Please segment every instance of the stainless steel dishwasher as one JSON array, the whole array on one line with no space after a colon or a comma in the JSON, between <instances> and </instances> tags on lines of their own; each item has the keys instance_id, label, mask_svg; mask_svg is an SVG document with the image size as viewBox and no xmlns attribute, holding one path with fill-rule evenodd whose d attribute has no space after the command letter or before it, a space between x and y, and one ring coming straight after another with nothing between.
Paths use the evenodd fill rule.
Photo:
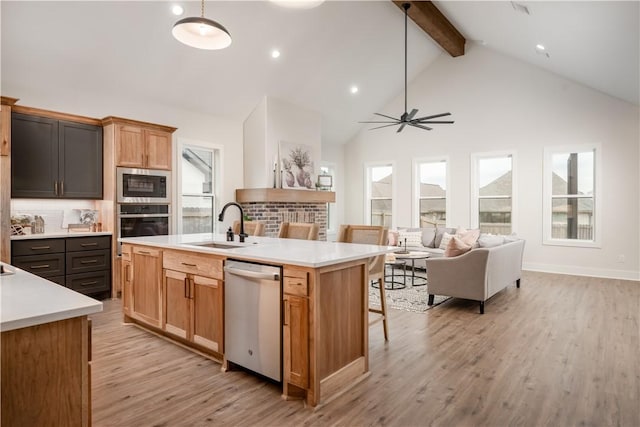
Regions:
<instances>
[{"instance_id":1,"label":"stainless steel dishwasher","mask_svg":"<svg viewBox=\"0 0 640 427\"><path fill-rule=\"evenodd\" d=\"M272 266L228 259L225 264L225 360L280 382L282 377L281 336L281 267Z\"/></svg>"}]
</instances>

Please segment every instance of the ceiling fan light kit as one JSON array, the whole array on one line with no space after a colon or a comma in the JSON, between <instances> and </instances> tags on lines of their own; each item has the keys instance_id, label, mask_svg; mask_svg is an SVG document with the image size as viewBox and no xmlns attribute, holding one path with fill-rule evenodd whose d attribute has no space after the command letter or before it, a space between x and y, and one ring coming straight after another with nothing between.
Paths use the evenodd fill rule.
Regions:
<instances>
[{"instance_id":1,"label":"ceiling fan light kit","mask_svg":"<svg viewBox=\"0 0 640 427\"><path fill-rule=\"evenodd\" d=\"M208 50L214 50L223 49L229 46L232 41L229 33L226 28L217 22L204 17L204 0L201 1L201 17L187 17L176 22L173 27L172 33L175 38L182 43L191 47Z\"/></svg>"},{"instance_id":2,"label":"ceiling fan light kit","mask_svg":"<svg viewBox=\"0 0 640 427\"><path fill-rule=\"evenodd\" d=\"M412 109L410 113L407 112L407 28L408 10L411 5L405 2L402 6L404 10L405 17L404 36L405 59L404 78L405 85L404 96L404 113L398 118L379 113L374 114L390 120L383 121L363 121L358 123L381 124L368 130L371 130L400 125L396 133L401 132L406 126L410 126L426 130L432 130L432 128L425 125L432 124L453 124L453 121L432 120L434 119L451 115L449 112L432 115L416 118L414 118L418 111L417 109Z\"/></svg>"}]
</instances>

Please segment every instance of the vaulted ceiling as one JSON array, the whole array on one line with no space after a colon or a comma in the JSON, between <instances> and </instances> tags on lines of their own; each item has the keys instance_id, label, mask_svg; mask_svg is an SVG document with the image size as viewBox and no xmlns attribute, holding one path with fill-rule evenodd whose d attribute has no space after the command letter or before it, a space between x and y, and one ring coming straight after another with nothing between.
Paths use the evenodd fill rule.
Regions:
<instances>
[{"instance_id":1,"label":"vaulted ceiling","mask_svg":"<svg viewBox=\"0 0 640 427\"><path fill-rule=\"evenodd\" d=\"M234 38L231 47L220 51L201 51L181 45L170 34L177 17L171 14L172 1L57 2L5 1L0 2L1 26L1 73L2 95L23 98L24 105L30 105L24 94L40 92L50 97L75 93L157 104L243 121L265 94L322 113L324 143L345 143L363 126L357 121L366 120L402 92L404 81L404 42L403 11L390 1L328 1L310 10L285 9L267 1L208 1L204 15L223 24ZM640 60L639 3L635 1L504 2L438 1L434 3L469 43L477 43L637 105L639 101L639 66ZM408 80L427 68L444 50L412 21L408 33ZM200 15L200 2L182 2L186 16ZM535 44L544 43L548 55L536 53ZM278 60L269 56L274 47L282 51ZM110 115L114 111L96 111L95 115ZM349 92L352 85L359 86L356 95Z\"/></svg>"}]
</instances>

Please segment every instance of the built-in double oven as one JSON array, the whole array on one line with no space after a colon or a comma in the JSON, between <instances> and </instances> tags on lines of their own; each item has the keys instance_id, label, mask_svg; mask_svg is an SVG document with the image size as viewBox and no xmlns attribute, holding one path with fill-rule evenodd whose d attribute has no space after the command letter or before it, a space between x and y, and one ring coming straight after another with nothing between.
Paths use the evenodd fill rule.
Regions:
<instances>
[{"instance_id":1,"label":"built-in double oven","mask_svg":"<svg viewBox=\"0 0 640 427\"><path fill-rule=\"evenodd\" d=\"M117 168L117 181L118 237L135 237L159 235L170 235L171 172L163 170Z\"/></svg>"}]
</instances>

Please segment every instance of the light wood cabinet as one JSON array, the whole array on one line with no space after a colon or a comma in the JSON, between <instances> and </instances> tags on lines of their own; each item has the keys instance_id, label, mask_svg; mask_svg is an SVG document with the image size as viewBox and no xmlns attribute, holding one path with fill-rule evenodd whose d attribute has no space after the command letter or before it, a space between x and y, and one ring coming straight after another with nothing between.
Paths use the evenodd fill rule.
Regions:
<instances>
[{"instance_id":1,"label":"light wood cabinet","mask_svg":"<svg viewBox=\"0 0 640 427\"><path fill-rule=\"evenodd\" d=\"M308 274L303 270L285 269L283 281L283 301L284 305L283 340L284 380L286 384L290 384L303 389L307 388L309 384L309 308L308 287Z\"/></svg>"},{"instance_id":2,"label":"light wood cabinet","mask_svg":"<svg viewBox=\"0 0 640 427\"><path fill-rule=\"evenodd\" d=\"M124 314L130 316L131 314L132 283L131 246L127 245L122 245L122 256L120 262L121 273L120 275L122 287L122 302Z\"/></svg>"},{"instance_id":3,"label":"light wood cabinet","mask_svg":"<svg viewBox=\"0 0 640 427\"><path fill-rule=\"evenodd\" d=\"M121 124L116 126L116 136L115 140L116 152L116 166L139 168L160 169L167 170L171 170L171 158L172 134L170 132L137 126Z\"/></svg>"},{"instance_id":4,"label":"light wood cabinet","mask_svg":"<svg viewBox=\"0 0 640 427\"><path fill-rule=\"evenodd\" d=\"M162 251L144 246L134 246L132 249L132 273L133 271L131 286L131 317L135 318L155 327L160 328L162 323Z\"/></svg>"},{"instance_id":5,"label":"light wood cabinet","mask_svg":"<svg viewBox=\"0 0 640 427\"><path fill-rule=\"evenodd\" d=\"M164 309L163 328L166 332L218 353L223 354L223 304L224 298L222 276L222 259L209 256L177 251L164 251L163 261L164 273ZM202 273L208 273L209 277L203 276Z\"/></svg>"}]
</instances>

